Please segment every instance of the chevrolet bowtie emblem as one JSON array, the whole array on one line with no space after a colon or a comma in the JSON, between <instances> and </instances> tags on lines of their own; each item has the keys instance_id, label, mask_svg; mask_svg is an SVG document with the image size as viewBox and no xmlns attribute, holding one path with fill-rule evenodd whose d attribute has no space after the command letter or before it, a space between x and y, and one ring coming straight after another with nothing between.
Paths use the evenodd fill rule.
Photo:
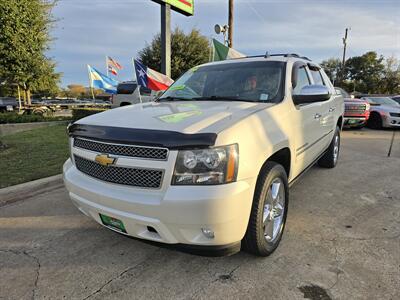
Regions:
<instances>
[{"instance_id":1,"label":"chevrolet bowtie emblem","mask_svg":"<svg viewBox=\"0 0 400 300\"><path fill-rule=\"evenodd\" d=\"M95 161L101 165L106 166L114 164L115 160L115 158L110 157L106 154L100 154L95 157Z\"/></svg>"}]
</instances>

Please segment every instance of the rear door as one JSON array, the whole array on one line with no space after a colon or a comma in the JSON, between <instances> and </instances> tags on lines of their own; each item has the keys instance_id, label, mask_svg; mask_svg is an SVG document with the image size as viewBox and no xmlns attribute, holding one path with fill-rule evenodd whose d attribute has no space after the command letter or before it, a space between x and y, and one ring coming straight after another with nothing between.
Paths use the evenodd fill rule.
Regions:
<instances>
[{"instance_id":1,"label":"rear door","mask_svg":"<svg viewBox=\"0 0 400 300\"><path fill-rule=\"evenodd\" d=\"M293 129L295 141L296 163L296 168L295 173L299 173L311 164L319 154L319 147L315 145L319 142L321 134L320 121L322 115L321 112L322 111L320 102L311 103L295 105L295 109L293 113ZM296 62L293 68L294 75L292 76L296 78L296 85L292 93L294 94L298 94L304 86L312 84L311 76L305 63L301 62Z\"/></svg>"},{"instance_id":2,"label":"rear door","mask_svg":"<svg viewBox=\"0 0 400 300\"><path fill-rule=\"evenodd\" d=\"M327 148L331 141L333 137L335 126L335 110L337 109L335 105L334 97L336 97L333 86L331 86L329 80L323 76L322 71L318 66L312 64L308 64L309 70L313 84L324 85L330 90L331 96L330 100L320 102L320 112L319 131L320 141L316 148L318 153L322 153Z\"/></svg>"}]
</instances>

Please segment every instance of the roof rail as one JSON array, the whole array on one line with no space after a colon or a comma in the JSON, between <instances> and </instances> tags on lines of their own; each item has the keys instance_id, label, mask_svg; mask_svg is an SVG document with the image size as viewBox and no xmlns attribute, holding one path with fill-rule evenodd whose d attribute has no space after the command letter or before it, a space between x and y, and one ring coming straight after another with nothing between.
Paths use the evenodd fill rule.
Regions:
<instances>
[{"instance_id":1,"label":"roof rail","mask_svg":"<svg viewBox=\"0 0 400 300\"><path fill-rule=\"evenodd\" d=\"M301 56L295 53L285 53L271 54L270 55L268 51L263 55L252 55L243 57L231 58L232 59L252 58L254 58L262 57L266 58L274 56L293 57L303 59L308 61L312 61L307 57L305 56Z\"/></svg>"}]
</instances>

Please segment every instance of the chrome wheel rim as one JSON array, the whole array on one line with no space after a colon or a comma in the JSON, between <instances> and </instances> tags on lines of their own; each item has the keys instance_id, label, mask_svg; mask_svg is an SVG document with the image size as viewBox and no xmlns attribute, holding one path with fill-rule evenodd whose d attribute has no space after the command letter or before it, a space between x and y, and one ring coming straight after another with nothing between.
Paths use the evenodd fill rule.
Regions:
<instances>
[{"instance_id":1,"label":"chrome wheel rim","mask_svg":"<svg viewBox=\"0 0 400 300\"><path fill-rule=\"evenodd\" d=\"M264 206L263 219L264 237L268 243L272 243L279 237L282 230L284 217L285 207L285 190L283 182L281 178L275 178L270 185L267 193Z\"/></svg>"},{"instance_id":2,"label":"chrome wheel rim","mask_svg":"<svg viewBox=\"0 0 400 300\"><path fill-rule=\"evenodd\" d=\"M336 135L334 140L334 144L333 155L334 163L336 164L338 158L339 150L339 137L340 136Z\"/></svg>"}]
</instances>

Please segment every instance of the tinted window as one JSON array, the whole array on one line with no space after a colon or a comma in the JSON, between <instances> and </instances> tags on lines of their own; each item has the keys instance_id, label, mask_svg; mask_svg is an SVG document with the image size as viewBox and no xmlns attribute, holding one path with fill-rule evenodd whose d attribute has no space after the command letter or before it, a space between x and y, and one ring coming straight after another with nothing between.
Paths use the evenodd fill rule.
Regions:
<instances>
[{"instance_id":1,"label":"tinted window","mask_svg":"<svg viewBox=\"0 0 400 300\"><path fill-rule=\"evenodd\" d=\"M117 94L132 94L135 90L137 86L137 84L135 83L119 83L117 87Z\"/></svg>"},{"instance_id":2,"label":"tinted window","mask_svg":"<svg viewBox=\"0 0 400 300\"><path fill-rule=\"evenodd\" d=\"M191 100L202 99L221 98L225 97L231 100L238 100L264 102L280 102L283 98L283 94L285 70L285 63L281 62L272 62L265 61L261 62L237 62L229 63L225 62L192 68L181 77L165 92L160 100L166 97L177 97Z\"/></svg>"},{"instance_id":3,"label":"tinted window","mask_svg":"<svg viewBox=\"0 0 400 300\"><path fill-rule=\"evenodd\" d=\"M314 84L325 85L321 75L319 71L320 70L310 69L311 76L313 77Z\"/></svg>"},{"instance_id":4,"label":"tinted window","mask_svg":"<svg viewBox=\"0 0 400 300\"><path fill-rule=\"evenodd\" d=\"M299 94L301 90L304 86L310 85L310 83L307 72L305 66L301 67L297 70L297 83L295 88L294 89L294 94Z\"/></svg>"}]
</instances>

